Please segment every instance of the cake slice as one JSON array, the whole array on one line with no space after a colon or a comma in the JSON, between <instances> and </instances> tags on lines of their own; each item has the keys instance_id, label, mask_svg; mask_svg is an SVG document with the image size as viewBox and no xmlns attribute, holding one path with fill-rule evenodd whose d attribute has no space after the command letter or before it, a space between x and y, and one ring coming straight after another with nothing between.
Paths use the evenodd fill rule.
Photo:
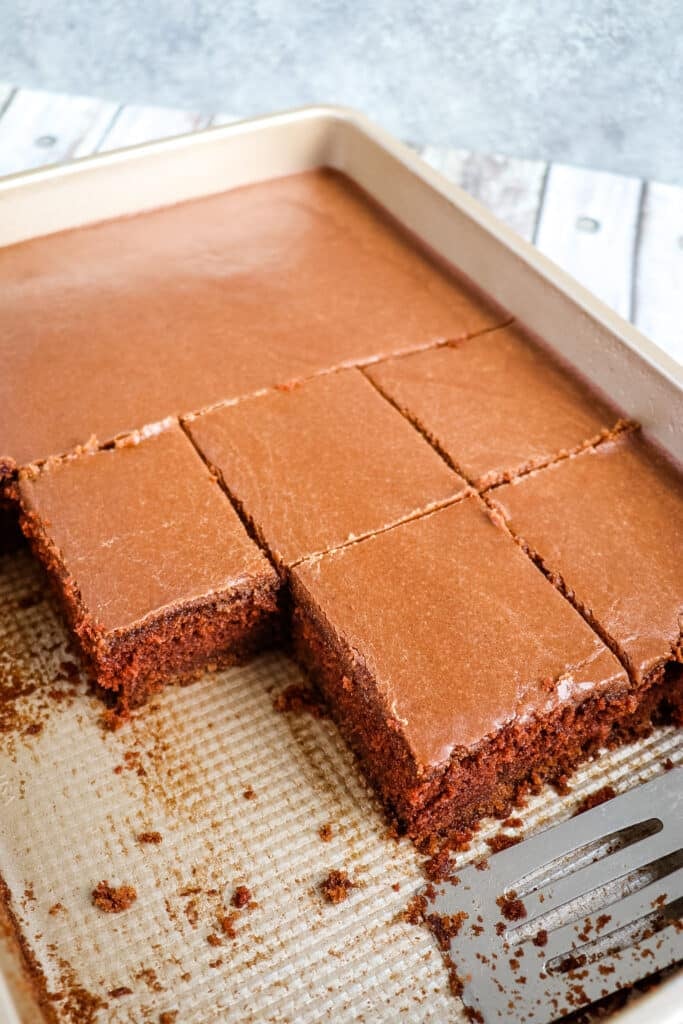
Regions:
<instances>
[{"instance_id":1,"label":"cake slice","mask_svg":"<svg viewBox=\"0 0 683 1024\"><path fill-rule=\"evenodd\" d=\"M639 693L612 652L489 514L480 499L471 495L448 507L322 557L302 562L292 570L294 655L326 695L333 715L387 808L415 840L469 825L485 814L504 812L523 783L560 777L599 746L649 728L649 708L639 707Z\"/></svg>"},{"instance_id":2,"label":"cake slice","mask_svg":"<svg viewBox=\"0 0 683 1024\"><path fill-rule=\"evenodd\" d=\"M406 414L458 470L480 490L513 478L590 445L618 431L624 425L616 410L518 326L508 326L460 343L390 359L367 368L367 374L400 410Z\"/></svg>"},{"instance_id":3,"label":"cake slice","mask_svg":"<svg viewBox=\"0 0 683 1024\"><path fill-rule=\"evenodd\" d=\"M658 452L634 432L494 491L491 496L513 533L622 660L638 686L649 686L660 681L668 672L671 678L671 697L674 701L674 677L681 674L674 667L683 661L683 476Z\"/></svg>"},{"instance_id":4,"label":"cake slice","mask_svg":"<svg viewBox=\"0 0 683 1024\"><path fill-rule=\"evenodd\" d=\"M281 566L290 566L305 557L334 548L463 495L467 484L452 471L406 419L384 399L358 369L350 369L319 377L292 389L273 391L189 419L185 426L205 458L222 479L227 490L262 543Z\"/></svg>"},{"instance_id":5,"label":"cake slice","mask_svg":"<svg viewBox=\"0 0 683 1024\"><path fill-rule=\"evenodd\" d=\"M278 636L278 577L270 563L248 536L234 509L178 425L152 437L112 449L46 463L42 468L22 472L16 486L22 528L56 588L68 622L96 682L116 695L118 712L124 713L172 678L188 678L208 665L225 665L245 659Z\"/></svg>"}]
</instances>

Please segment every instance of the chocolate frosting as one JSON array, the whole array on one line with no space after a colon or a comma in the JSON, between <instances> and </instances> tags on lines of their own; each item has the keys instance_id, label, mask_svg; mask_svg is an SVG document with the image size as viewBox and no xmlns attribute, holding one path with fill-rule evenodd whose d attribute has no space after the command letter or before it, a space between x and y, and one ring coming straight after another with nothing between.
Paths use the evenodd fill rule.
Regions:
<instances>
[{"instance_id":1,"label":"chocolate frosting","mask_svg":"<svg viewBox=\"0 0 683 1024\"><path fill-rule=\"evenodd\" d=\"M130 627L155 611L212 593L221 592L250 579L274 576L274 570L248 535L230 503L182 430L176 426L140 443L48 464L36 475L23 474L18 483L23 508L38 516L80 593L82 610L106 632Z\"/></svg>"},{"instance_id":2,"label":"chocolate frosting","mask_svg":"<svg viewBox=\"0 0 683 1024\"><path fill-rule=\"evenodd\" d=\"M509 326L456 345L388 360L368 369L369 374L385 393L433 439L470 481L480 488L508 479L521 471L545 464L561 453L579 448L616 424L618 413L518 327Z\"/></svg>"},{"instance_id":3,"label":"chocolate frosting","mask_svg":"<svg viewBox=\"0 0 683 1024\"><path fill-rule=\"evenodd\" d=\"M428 258L383 212L340 175L318 171L275 180L150 213L91 226L0 249L0 277L3 283L0 313L0 465L22 464L69 450L95 436L101 443L132 429L263 388L307 377L326 369L477 332L501 323L504 317Z\"/></svg>"},{"instance_id":4,"label":"chocolate frosting","mask_svg":"<svg viewBox=\"0 0 683 1024\"><path fill-rule=\"evenodd\" d=\"M319 377L291 390L272 392L203 414L186 425L203 454L220 473L227 489L276 558L290 564L302 557L331 548L461 494L466 486L415 430L375 389L358 369L349 369Z\"/></svg>"},{"instance_id":5,"label":"chocolate frosting","mask_svg":"<svg viewBox=\"0 0 683 1024\"><path fill-rule=\"evenodd\" d=\"M495 491L495 497L514 532L520 535L541 558L549 570L559 575L580 604L615 643L637 679L642 679L669 658L682 657L681 644L683 617L683 478L665 459L633 433Z\"/></svg>"},{"instance_id":6,"label":"chocolate frosting","mask_svg":"<svg viewBox=\"0 0 683 1024\"><path fill-rule=\"evenodd\" d=\"M494 525L478 498L468 497L451 506L293 569L296 584L303 586L322 616L373 678L389 718L402 733L419 766L442 765L456 748L470 749L511 720L532 713L543 714L564 700L578 700L603 689L621 689L629 683L618 661L572 607L543 576L505 531Z\"/></svg>"}]
</instances>

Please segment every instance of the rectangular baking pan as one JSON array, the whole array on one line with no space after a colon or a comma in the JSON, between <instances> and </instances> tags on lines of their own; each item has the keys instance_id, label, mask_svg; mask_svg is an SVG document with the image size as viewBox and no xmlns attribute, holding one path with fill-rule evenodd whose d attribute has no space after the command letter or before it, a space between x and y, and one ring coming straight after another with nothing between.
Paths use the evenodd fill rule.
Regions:
<instances>
[{"instance_id":1,"label":"rectangular baking pan","mask_svg":"<svg viewBox=\"0 0 683 1024\"><path fill-rule=\"evenodd\" d=\"M412 233L549 344L567 362L614 401L625 414L638 420L650 438L683 463L683 369L669 356L462 191L422 162L414 153L355 111L322 105L255 119L0 179L0 246L111 218L126 216L279 176L327 165L345 173L379 202ZM15 1002L29 997L20 991L15 977L0 978L0 1019L10 1021L20 1018L7 992L14 991ZM681 980L675 978L656 990L658 1020L668 1020L678 1006L674 990ZM638 1020L649 1021L646 996L636 1008Z\"/></svg>"}]
</instances>

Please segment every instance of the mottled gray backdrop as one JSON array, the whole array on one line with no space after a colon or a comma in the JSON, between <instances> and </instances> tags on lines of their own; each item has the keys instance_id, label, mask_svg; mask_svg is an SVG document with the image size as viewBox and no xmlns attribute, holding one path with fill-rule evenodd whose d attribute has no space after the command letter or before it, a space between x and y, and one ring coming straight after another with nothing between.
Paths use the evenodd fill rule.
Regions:
<instances>
[{"instance_id":1,"label":"mottled gray backdrop","mask_svg":"<svg viewBox=\"0 0 683 1024\"><path fill-rule=\"evenodd\" d=\"M321 100L357 106L405 139L572 162L683 183L683 0L500 0L496 3L484 0L405 0L289 2L285 0L206 0L147 3L142 0L0 0L0 78L15 84L94 94L127 102L155 103L252 114Z\"/></svg>"}]
</instances>

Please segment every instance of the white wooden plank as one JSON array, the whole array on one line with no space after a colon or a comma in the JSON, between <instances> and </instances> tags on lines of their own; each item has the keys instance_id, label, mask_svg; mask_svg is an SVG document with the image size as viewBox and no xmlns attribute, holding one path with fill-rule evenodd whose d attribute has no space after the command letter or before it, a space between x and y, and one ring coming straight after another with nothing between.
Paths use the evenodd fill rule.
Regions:
<instances>
[{"instance_id":1,"label":"white wooden plank","mask_svg":"<svg viewBox=\"0 0 683 1024\"><path fill-rule=\"evenodd\" d=\"M635 297L635 324L683 365L683 188L657 183L648 183L645 191L636 264Z\"/></svg>"},{"instance_id":2,"label":"white wooden plank","mask_svg":"<svg viewBox=\"0 0 683 1024\"><path fill-rule=\"evenodd\" d=\"M495 155L474 154L464 150L427 146L421 152L422 157L442 174L463 188L526 239L532 239L537 217L547 166L544 162L509 158Z\"/></svg>"},{"instance_id":3,"label":"white wooden plank","mask_svg":"<svg viewBox=\"0 0 683 1024\"><path fill-rule=\"evenodd\" d=\"M7 83L0 82L0 117L1 117L10 98L14 90L12 86Z\"/></svg>"},{"instance_id":4,"label":"white wooden plank","mask_svg":"<svg viewBox=\"0 0 683 1024\"><path fill-rule=\"evenodd\" d=\"M97 135L99 129L103 130L116 108L114 104L87 97L69 96L33 90L20 89L15 93L0 120L0 175L28 169L69 159L77 153L80 145L88 135Z\"/></svg>"},{"instance_id":5,"label":"white wooden plank","mask_svg":"<svg viewBox=\"0 0 683 1024\"><path fill-rule=\"evenodd\" d=\"M642 184L638 179L556 164L549 169L536 238L537 247L624 317L629 318L631 311L634 254L638 223Z\"/></svg>"},{"instance_id":6,"label":"white wooden plank","mask_svg":"<svg viewBox=\"0 0 683 1024\"><path fill-rule=\"evenodd\" d=\"M209 123L213 126L226 125L240 120L240 115L236 114L233 112L221 112L213 115Z\"/></svg>"},{"instance_id":7,"label":"white wooden plank","mask_svg":"<svg viewBox=\"0 0 683 1024\"><path fill-rule=\"evenodd\" d=\"M194 131L207 126L209 122L209 117L198 113L161 107L143 106L125 106L120 109L99 147L99 151L107 151L152 140Z\"/></svg>"}]
</instances>

